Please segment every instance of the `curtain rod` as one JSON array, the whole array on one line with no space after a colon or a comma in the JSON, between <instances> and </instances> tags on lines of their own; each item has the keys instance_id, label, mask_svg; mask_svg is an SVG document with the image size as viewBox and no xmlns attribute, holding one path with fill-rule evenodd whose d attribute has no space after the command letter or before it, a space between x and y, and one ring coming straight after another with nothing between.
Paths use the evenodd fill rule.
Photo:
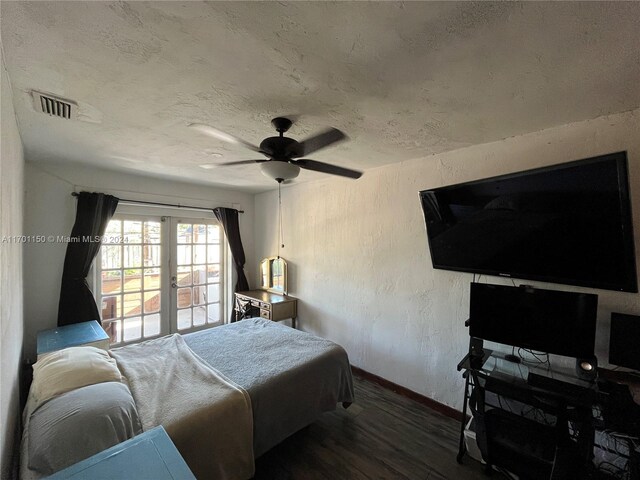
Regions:
<instances>
[{"instance_id":1,"label":"curtain rod","mask_svg":"<svg viewBox=\"0 0 640 480\"><path fill-rule=\"evenodd\" d=\"M170 207L177 208L185 208L189 209L209 211L213 211L213 208L193 206L166 203L147 201L131 200L119 198L119 201L127 203L131 203L145 205L150 205ZM76 192L72 192L71 195L76 197L80 194ZM244 210L236 210L240 213L244 213Z\"/></svg>"}]
</instances>

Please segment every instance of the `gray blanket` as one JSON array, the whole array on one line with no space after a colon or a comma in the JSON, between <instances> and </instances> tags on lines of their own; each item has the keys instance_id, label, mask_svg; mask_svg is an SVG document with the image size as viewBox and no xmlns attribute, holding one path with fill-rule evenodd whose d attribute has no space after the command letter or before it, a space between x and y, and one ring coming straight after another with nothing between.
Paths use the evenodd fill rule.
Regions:
<instances>
[{"instance_id":1,"label":"gray blanket","mask_svg":"<svg viewBox=\"0 0 640 480\"><path fill-rule=\"evenodd\" d=\"M193 472L198 479L241 480L251 478L254 472L252 441L252 424L251 405L247 392L194 355L179 334L164 337L111 350L111 355L117 360L118 366L129 382L142 424L145 430L162 425Z\"/></svg>"},{"instance_id":2,"label":"gray blanket","mask_svg":"<svg viewBox=\"0 0 640 480\"><path fill-rule=\"evenodd\" d=\"M182 336L188 346L209 364L248 391L251 400L254 424L254 456L259 456L292 434L315 421L323 412L335 409L337 402L352 402L354 398L351 372L347 354L343 348L332 342L269 320L254 318Z\"/></svg>"}]
</instances>

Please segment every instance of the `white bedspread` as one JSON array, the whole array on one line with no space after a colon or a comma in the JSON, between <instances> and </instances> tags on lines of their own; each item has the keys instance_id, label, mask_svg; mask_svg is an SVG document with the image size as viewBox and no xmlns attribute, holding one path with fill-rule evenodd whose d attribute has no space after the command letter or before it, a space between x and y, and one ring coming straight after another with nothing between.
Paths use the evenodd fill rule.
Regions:
<instances>
[{"instance_id":1,"label":"white bedspread","mask_svg":"<svg viewBox=\"0 0 640 480\"><path fill-rule=\"evenodd\" d=\"M250 398L245 390L208 365L192 352L179 335L172 335L154 340L111 350L111 354L115 358L122 373L127 379L145 430L162 425L195 475L198 479L243 480L251 478L254 472L252 411Z\"/></svg>"}]
</instances>

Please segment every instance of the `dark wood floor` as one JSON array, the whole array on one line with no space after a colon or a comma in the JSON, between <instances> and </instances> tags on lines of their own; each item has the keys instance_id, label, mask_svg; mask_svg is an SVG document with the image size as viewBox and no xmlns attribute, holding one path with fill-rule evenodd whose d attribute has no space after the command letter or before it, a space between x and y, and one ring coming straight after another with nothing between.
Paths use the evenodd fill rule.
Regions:
<instances>
[{"instance_id":1,"label":"dark wood floor","mask_svg":"<svg viewBox=\"0 0 640 480\"><path fill-rule=\"evenodd\" d=\"M481 465L468 457L463 460L463 466L456 463L459 429L459 423L419 403L399 395L361 378L355 377L356 402L346 411L341 407L334 412L324 414L320 420L292 436L257 460L255 480L336 480L385 479L438 480L442 479L469 480L487 480ZM496 480L504 478L495 472L491 479Z\"/></svg>"}]
</instances>

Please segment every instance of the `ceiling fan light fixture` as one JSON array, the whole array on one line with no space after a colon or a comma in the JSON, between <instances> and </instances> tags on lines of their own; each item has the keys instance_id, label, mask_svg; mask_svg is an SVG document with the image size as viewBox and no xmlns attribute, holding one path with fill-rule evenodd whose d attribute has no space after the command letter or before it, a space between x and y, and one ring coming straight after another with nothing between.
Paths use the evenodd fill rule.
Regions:
<instances>
[{"instance_id":1,"label":"ceiling fan light fixture","mask_svg":"<svg viewBox=\"0 0 640 480\"><path fill-rule=\"evenodd\" d=\"M283 161L272 160L261 163L260 166L261 170L264 175L277 181L287 180L295 178L299 175L300 167L291 163Z\"/></svg>"}]
</instances>

